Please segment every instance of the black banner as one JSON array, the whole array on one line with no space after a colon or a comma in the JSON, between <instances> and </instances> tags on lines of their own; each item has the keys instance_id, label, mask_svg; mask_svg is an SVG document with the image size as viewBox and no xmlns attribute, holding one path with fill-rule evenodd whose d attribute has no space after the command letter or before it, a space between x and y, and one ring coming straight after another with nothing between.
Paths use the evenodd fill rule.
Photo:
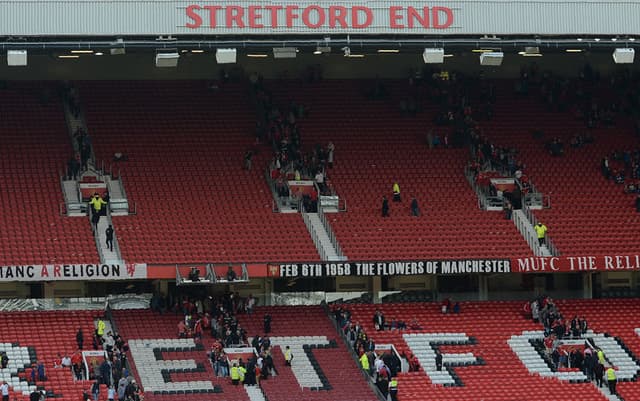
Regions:
<instances>
[{"instance_id":1,"label":"black banner","mask_svg":"<svg viewBox=\"0 0 640 401\"><path fill-rule=\"evenodd\" d=\"M510 260L504 259L483 259L481 260L434 260L379 262L331 262L309 263L273 264L268 265L268 276L288 278L308 277L312 278L336 276L387 276L410 275L465 274L479 273L480 274L511 273L511 267Z\"/></svg>"}]
</instances>

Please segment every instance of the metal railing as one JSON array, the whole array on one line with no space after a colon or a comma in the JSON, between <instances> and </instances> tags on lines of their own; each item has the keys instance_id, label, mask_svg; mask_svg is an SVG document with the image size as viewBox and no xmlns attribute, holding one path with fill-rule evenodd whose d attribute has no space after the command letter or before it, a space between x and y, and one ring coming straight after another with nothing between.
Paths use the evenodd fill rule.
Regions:
<instances>
[{"instance_id":1,"label":"metal railing","mask_svg":"<svg viewBox=\"0 0 640 401\"><path fill-rule=\"evenodd\" d=\"M555 245L552 239L547 235L545 237L545 243L547 248L552 256L560 256L560 253L558 249ZM523 211L528 220L533 227L538 223L538 219L536 217L528 207L523 207Z\"/></svg>"},{"instance_id":2,"label":"metal railing","mask_svg":"<svg viewBox=\"0 0 640 401\"><path fill-rule=\"evenodd\" d=\"M327 261L327 255L325 250L321 243L321 242L310 220L309 215L306 211L300 211L305 225L312 238L314 244L319 254L322 261Z\"/></svg>"},{"instance_id":3,"label":"metal railing","mask_svg":"<svg viewBox=\"0 0 640 401\"><path fill-rule=\"evenodd\" d=\"M317 214L319 219L328 235L329 238L336 252L337 256L341 258L345 258L345 256L340 245L336 235L321 206L318 204L318 210Z\"/></svg>"},{"instance_id":4,"label":"metal railing","mask_svg":"<svg viewBox=\"0 0 640 401\"><path fill-rule=\"evenodd\" d=\"M114 228L113 243L113 251L118 257L118 259L122 259L121 252L119 244L117 237L117 233ZM107 211L106 215L107 219L107 223L112 226L113 226L111 211L109 206L108 204L106 209Z\"/></svg>"},{"instance_id":5,"label":"metal railing","mask_svg":"<svg viewBox=\"0 0 640 401\"><path fill-rule=\"evenodd\" d=\"M383 395L378 387L374 384L370 375L362 369L356 350L353 348L339 324L330 312L328 306L325 304L323 308L328 317L333 324L336 331L343 343L346 347L353 361L359 369L358 369L361 373L363 378L380 401L387 401L387 398Z\"/></svg>"}]
</instances>

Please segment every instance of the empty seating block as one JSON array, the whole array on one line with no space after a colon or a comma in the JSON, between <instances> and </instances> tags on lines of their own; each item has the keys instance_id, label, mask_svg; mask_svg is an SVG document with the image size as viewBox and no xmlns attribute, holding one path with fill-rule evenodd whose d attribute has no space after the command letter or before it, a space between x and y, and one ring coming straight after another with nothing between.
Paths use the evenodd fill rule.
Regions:
<instances>
[{"instance_id":1,"label":"empty seating block","mask_svg":"<svg viewBox=\"0 0 640 401\"><path fill-rule=\"evenodd\" d=\"M535 212L536 216L548 226L550 236L563 255L634 254L640 237L640 216L634 209L634 195L623 194L623 186L606 181L600 169L602 158L615 151L637 150L637 138L634 134L632 119L622 113L615 117L616 125L609 127L599 125L590 131L593 135L595 142L576 149L569 146L572 135L586 132L584 121L571 112L550 112L543 103L538 90L532 90L529 96L523 97L514 95L512 82L497 83L496 90L497 97L493 120L481 122L487 137L498 146L515 147L520 153L518 157L526 166L526 171L538 190L550 196L552 208ZM623 101L621 97L611 93L608 83L588 89L601 107L608 101L619 103ZM544 144L556 137L564 141L564 156L554 157L544 148ZM541 130L545 135L540 139L533 138L533 130ZM570 90L570 97L574 91Z\"/></svg>"},{"instance_id":2,"label":"empty seating block","mask_svg":"<svg viewBox=\"0 0 640 401\"><path fill-rule=\"evenodd\" d=\"M49 83L10 82L7 89L0 89L0 178L0 265L94 263L99 261L89 222L85 219L67 218L60 215L59 210L60 203L64 201L61 188L59 173L66 172L66 162L73 154L70 138L66 129L62 105L59 99L52 95L56 89Z\"/></svg>"},{"instance_id":3,"label":"empty seating block","mask_svg":"<svg viewBox=\"0 0 640 401\"><path fill-rule=\"evenodd\" d=\"M262 262L284 260L318 260L318 254L300 216L272 213L272 194L266 183L264 170L270 157L268 146L258 145L252 171L242 170L244 153L254 147L255 114L246 95L244 86L230 85L217 92L209 91L205 82L195 81L163 82L87 82L80 84L80 92L86 105L87 122L98 159L111 160L115 151L128 155L128 161L114 164L114 171L120 171L131 205L136 204L138 212L137 216L115 217L114 222L124 260L151 263L227 262Z\"/></svg>"},{"instance_id":4,"label":"empty seating block","mask_svg":"<svg viewBox=\"0 0 640 401\"><path fill-rule=\"evenodd\" d=\"M425 100L423 104L425 110L414 117L403 117L397 106L409 89L406 82L384 82L392 100L367 100L362 93L371 82L356 81L325 81L315 84L279 83L273 87L274 98L287 105L290 99L303 104L310 110L308 118L300 120L303 142L309 145L335 143L335 161L333 169L327 170L330 180L340 196L346 199L348 213L332 214L329 219L345 254L352 260L372 260L438 258L492 258L506 256L531 256L531 252L511 221L505 221L501 213L488 213L478 209L477 197L464 177L464 168L470 156L467 149L430 149L426 144L426 134L433 127L442 138L450 127L434 127L433 120L437 106ZM392 202L392 184L397 181L401 186L402 203ZM410 203L413 196L418 200L422 215L418 218L410 216ZM391 217L384 219L380 216L383 195L389 199Z\"/></svg>"}]
</instances>

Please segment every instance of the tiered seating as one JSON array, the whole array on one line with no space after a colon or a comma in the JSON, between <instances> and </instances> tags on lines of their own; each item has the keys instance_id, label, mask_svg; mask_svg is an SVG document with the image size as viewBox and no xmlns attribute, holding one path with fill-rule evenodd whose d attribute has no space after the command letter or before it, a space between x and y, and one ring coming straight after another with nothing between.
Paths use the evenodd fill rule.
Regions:
<instances>
[{"instance_id":1,"label":"tiered seating","mask_svg":"<svg viewBox=\"0 0 640 401\"><path fill-rule=\"evenodd\" d=\"M262 319L263 313L270 313L272 317L272 330L270 334L274 348L273 359L278 372L277 376L260 382L269 400L288 401L368 401L376 399L360 376L354 362L342 346L335 342L335 330L320 307L277 307L271 308L257 307L252 315L242 315L239 320L240 326L246 329L249 335L263 335ZM184 363L178 360L191 359L205 368L199 372L171 373L171 385L179 388L181 381L200 382L209 382L213 386L222 388L222 393L186 394L155 394L151 391L146 391L145 398L152 401L172 400L170 401L248 400L247 393L241 388L231 386L228 378L222 379L214 378L211 366L207 360L206 353L212 342L207 332L203 341L204 348L175 352L176 345L167 345L168 350L161 351L162 358L171 366L182 368ZM128 339L132 347L149 348L145 343L152 344L149 340L162 339L153 343L162 343L176 338L176 324L180 317L172 314L166 315L158 315L148 311L114 311L116 323L121 334ZM294 352L295 363L303 363L306 359L302 351L303 341L294 336L314 336L309 340L311 355L326 377L325 383L309 383L315 385L309 389L301 387L291 368L285 367L282 349L288 344ZM149 386L150 375L147 364L134 357L132 361L143 387ZM189 348L189 344L194 345L192 340L184 339L184 344L176 348ZM326 383L328 388L317 389ZM167 362L174 359L179 361Z\"/></svg>"},{"instance_id":2,"label":"tiered seating","mask_svg":"<svg viewBox=\"0 0 640 401\"><path fill-rule=\"evenodd\" d=\"M0 350L6 351L10 359L8 369L0 369L0 380L6 380L12 388L11 400L29 401L29 393L37 387L42 388L56 395L56 400L65 401L76 401L81 399L82 391L89 389L92 382L74 381L70 369L54 368L54 361L58 359L58 355L72 354L77 350L76 331L80 328L84 330L86 343L93 330L93 320L98 317L99 312L83 311L58 311L54 312L5 312L0 315ZM43 382L36 382L36 386L26 384L30 377L31 365L37 361L44 362L47 381ZM106 400L106 391L102 391L100 400Z\"/></svg>"},{"instance_id":3,"label":"tiered seating","mask_svg":"<svg viewBox=\"0 0 640 401\"><path fill-rule=\"evenodd\" d=\"M17 83L11 82L8 89L0 90L0 198L0 265L63 263L97 263L98 257L89 222L84 219L73 219L60 216L59 205L63 200L58 173L65 170L66 161L73 155L70 140L66 130L63 111L59 100L50 96L54 91L50 84L38 83ZM45 102L44 91L48 91L50 99Z\"/></svg>"},{"instance_id":4,"label":"tiered seating","mask_svg":"<svg viewBox=\"0 0 640 401\"><path fill-rule=\"evenodd\" d=\"M253 147L255 116L251 111L243 86L231 85L216 93L208 91L205 82L155 82L93 82L80 84L80 91L86 104L87 122L98 159L110 160L115 152L124 152L130 160L119 165L131 204L137 203L138 215L113 218L124 260L151 263L227 262L232 261L318 260L318 255L300 216L271 213L272 197L263 174L271 153L261 146L254 160L254 170L242 171L244 152Z\"/></svg>"},{"instance_id":5,"label":"tiered seating","mask_svg":"<svg viewBox=\"0 0 640 401\"><path fill-rule=\"evenodd\" d=\"M516 147L520 152L520 160L525 163L527 172L539 191L551 196L552 209L534 212L547 226L549 233L560 252L566 255L628 254L633 252L640 238L640 216L633 207L634 197L623 194L622 186L605 181L600 169L601 158L615 150L631 150L637 148L637 140L633 135L629 121L622 116L615 117L617 124L611 128L599 127L593 130L595 143L574 150L568 145L572 135L584 132L585 124L570 113L549 112L533 92L527 97L515 96L511 85L497 85L497 98L494 117L491 121L482 121L484 131L491 141L501 146ZM555 137L561 138L565 144L565 156L553 157L544 148L544 143ZM543 140L533 138L532 132L537 129L544 131L545 135Z\"/></svg>"},{"instance_id":6,"label":"tiered seating","mask_svg":"<svg viewBox=\"0 0 640 401\"><path fill-rule=\"evenodd\" d=\"M443 354L465 354L459 360L468 360L471 356L481 359L483 364L454 367L454 371L463 386L437 385L431 382L423 369L431 370L434 380L444 384L448 382L437 375L434 362L430 360L421 361L422 371L399 374L399 399L403 401L424 399L466 401L478 400L493 401L526 400L531 401L568 400L605 400L602 394L590 383L571 383L532 375L513 352L507 342L512 335L519 335L524 331L541 330L541 326L522 317L522 302L461 302L461 314L442 315L438 303L365 305L359 304L349 305L353 321L358 321L377 344L394 344L400 352L412 352L420 358L419 352L414 349L409 349L407 343L416 343L413 338L422 332L447 337L446 344L438 347ZM376 309L382 310L388 322L393 318L410 322L413 318L417 319L423 330L415 331L375 331L372 319ZM464 339L464 335L475 340L465 345L454 345ZM422 353L433 352L428 346Z\"/></svg>"},{"instance_id":7,"label":"tiered seating","mask_svg":"<svg viewBox=\"0 0 640 401\"><path fill-rule=\"evenodd\" d=\"M429 149L425 143L426 132L433 127L434 106L426 103L426 110L415 117L402 117L395 101L368 101L362 94L365 83L358 81L327 81L316 84L279 83L273 87L274 97L283 105L292 100L305 104L311 110L308 118L300 120L303 141L308 148L318 143L324 145L331 141L335 144L335 166L328 174L339 195L346 198L348 213L330 215L331 223L346 255L354 260L438 258L492 258L504 256L530 256L531 252L511 221L505 221L500 213L487 213L478 209L477 197L465 179L463 171L470 154L466 149ZM423 214L420 218L410 217L410 204L412 196L418 199ZM393 181L399 182L403 199L400 205L391 201ZM387 86L392 93L401 94L407 91L405 83L388 82ZM389 198L391 218L381 219L382 196Z\"/></svg>"},{"instance_id":8,"label":"tiered seating","mask_svg":"<svg viewBox=\"0 0 640 401\"><path fill-rule=\"evenodd\" d=\"M249 335L264 335L262 316L268 312L272 317L271 331L269 335L276 350L273 356L279 374L275 379L262 382L263 388L269 400L287 401L291 400L314 401L357 401L372 400L376 398L361 377L353 360L349 355L323 310L316 306L307 306L303 307L257 307L253 315L242 315L239 320L240 325L246 329ZM305 341L293 338L297 336L313 336L306 343L311 346L308 350L326 378L325 389L316 390L317 383L308 382L311 387L301 387L300 380L291 372L299 368L294 364L292 369L284 368L284 346L289 345L294 353L294 360L303 369L307 369L305 356L299 353Z\"/></svg>"},{"instance_id":9,"label":"tiered seating","mask_svg":"<svg viewBox=\"0 0 640 401\"><path fill-rule=\"evenodd\" d=\"M640 326L637 317L640 312L640 304L637 300L619 299L599 299L597 300L559 300L555 301L561 313L568 319L578 316L583 316L587 319L590 329L597 334L607 333L611 336L619 338L624 345L631 351L637 369L638 362L636 358L640 355ZM617 389L620 395L626 400L640 399L640 384L635 381L618 382ZM605 357L609 358L610 354L603 346ZM619 348L615 347L610 353L620 352Z\"/></svg>"}]
</instances>

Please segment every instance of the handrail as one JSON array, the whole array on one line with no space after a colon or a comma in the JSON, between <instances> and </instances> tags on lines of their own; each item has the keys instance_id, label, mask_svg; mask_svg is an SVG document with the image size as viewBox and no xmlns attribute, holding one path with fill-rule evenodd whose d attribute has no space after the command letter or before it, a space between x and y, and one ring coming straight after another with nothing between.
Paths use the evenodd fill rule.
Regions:
<instances>
[{"instance_id":1,"label":"handrail","mask_svg":"<svg viewBox=\"0 0 640 401\"><path fill-rule=\"evenodd\" d=\"M90 210L87 214L88 218L89 218L89 222L93 232L97 250L99 255L100 260L103 264L105 262L105 258L101 248L99 231L97 226L95 227L93 226L92 217L92 213Z\"/></svg>"},{"instance_id":2,"label":"handrail","mask_svg":"<svg viewBox=\"0 0 640 401\"><path fill-rule=\"evenodd\" d=\"M552 256L560 256L560 253L558 249L555 245L553 241L550 237L545 235L545 242L548 249ZM529 208L523 205L522 209L526 216L532 226L534 226L538 223L538 219L536 217Z\"/></svg>"},{"instance_id":3,"label":"handrail","mask_svg":"<svg viewBox=\"0 0 640 401\"><path fill-rule=\"evenodd\" d=\"M319 204L317 214L327 233L332 244L333 245L337 255L342 258L345 256L343 252L339 242L338 243L337 237L324 212L322 207Z\"/></svg>"},{"instance_id":4,"label":"handrail","mask_svg":"<svg viewBox=\"0 0 640 401\"><path fill-rule=\"evenodd\" d=\"M119 244L117 237L117 231L116 233L114 229L113 242L113 251L118 257L120 259L122 258L122 254L120 249ZM107 221L109 225L113 226L113 224L111 212L110 207L107 207L107 215L108 219Z\"/></svg>"},{"instance_id":5,"label":"handrail","mask_svg":"<svg viewBox=\"0 0 640 401\"><path fill-rule=\"evenodd\" d=\"M300 211L307 230L310 234L322 261L326 261L327 259L326 251L322 245L315 230L314 230L307 212L305 211Z\"/></svg>"},{"instance_id":6,"label":"handrail","mask_svg":"<svg viewBox=\"0 0 640 401\"><path fill-rule=\"evenodd\" d=\"M67 208L66 207L66 203L64 202L60 202L59 205L59 212L60 216L63 216L67 214L68 212Z\"/></svg>"},{"instance_id":7,"label":"handrail","mask_svg":"<svg viewBox=\"0 0 640 401\"><path fill-rule=\"evenodd\" d=\"M324 305L325 312L332 323L343 343L346 347L349 352L349 354L361 373L363 378L380 401L387 401L387 398L383 395L378 387L374 385L369 374L362 369L361 365L355 350L351 345L346 337L345 333L339 325L335 318L329 312L329 307Z\"/></svg>"}]
</instances>

